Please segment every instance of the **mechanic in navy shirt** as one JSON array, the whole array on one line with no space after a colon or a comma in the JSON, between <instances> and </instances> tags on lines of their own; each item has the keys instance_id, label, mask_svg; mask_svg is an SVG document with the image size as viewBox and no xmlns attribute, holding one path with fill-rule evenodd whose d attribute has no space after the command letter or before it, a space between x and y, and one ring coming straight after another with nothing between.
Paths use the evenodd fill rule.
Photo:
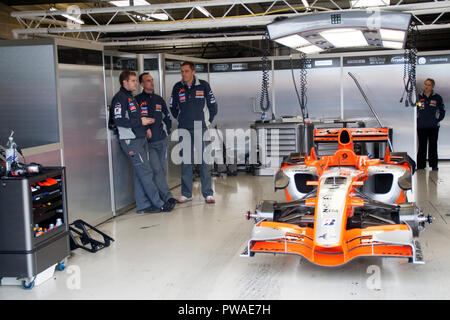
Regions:
<instances>
[{"instance_id":1,"label":"mechanic in navy shirt","mask_svg":"<svg viewBox=\"0 0 450 320\"><path fill-rule=\"evenodd\" d=\"M172 203L162 201L160 197L157 189L153 182L153 172L151 169L148 157L148 148L146 138L151 136L151 131L146 127L155 121L149 118L141 117L141 113L137 102L132 93L136 90L137 84L136 74L128 69L120 73L119 80L121 86L120 90L114 95L111 104L114 122L117 126L120 146L123 151L130 160L133 166L134 172L134 186L136 205L138 213L155 213L163 211L167 212L172 210L174 206Z\"/></svg>"},{"instance_id":2,"label":"mechanic in navy shirt","mask_svg":"<svg viewBox=\"0 0 450 320\"><path fill-rule=\"evenodd\" d=\"M201 161L200 166L200 174L202 194L207 203L215 203L212 187L210 167L206 162L203 156L203 150L205 150L206 143L203 139L204 134L207 129L207 120L210 124L217 113L217 103L208 82L198 79L195 75L195 65L191 62L186 61L181 64L181 72L182 80L176 83L173 87L170 104L171 113L178 122L178 128L186 129L190 134L191 156L194 151L194 141L198 141L198 139L194 139L194 127L201 128L195 134L202 135L201 144L195 147L198 157ZM191 161L188 163L182 163L181 182L181 196L177 201L181 203L193 200L192 199L193 169Z\"/></svg>"},{"instance_id":3,"label":"mechanic in navy shirt","mask_svg":"<svg viewBox=\"0 0 450 320\"><path fill-rule=\"evenodd\" d=\"M445 108L442 97L434 92L435 81L429 78L424 81L424 91L419 97L419 101L417 104L417 122L418 144L417 167L418 170L426 168L427 146L428 144L428 162L433 171L438 171L438 137L440 122L445 118Z\"/></svg>"},{"instance_id":4,"label":"mechanic in navy shirt","mask_svg":"<svg viewBox=\"0 0 450 320\"><path fill-rule=\"evenodd\" d=\"M166 177L167 171L167 151L168 145L167 136L170 134L172 123L168 109L164 100L162 97L154 93L154 81L152 76L148 73L142 73L139 77L140 84L143 89L142 93L135 96L140 108L141 116L154 119L154 123L150 124L148 128L151 130L151 136L148 140L150 165L154 174L153 178L155 184L158 189L161 199L166 202L176 203L176 199L174 199L168 185Z\"/></svg>"}]
</instances>

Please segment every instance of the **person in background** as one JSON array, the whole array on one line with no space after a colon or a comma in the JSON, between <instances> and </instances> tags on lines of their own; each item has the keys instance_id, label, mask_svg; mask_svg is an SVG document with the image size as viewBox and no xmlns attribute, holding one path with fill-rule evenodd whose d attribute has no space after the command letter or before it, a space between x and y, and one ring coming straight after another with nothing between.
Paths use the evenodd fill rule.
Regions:
<instances>
[{"instance_id":1,"label":"person in background","mask_svg":"<svg viewBox=\"0 0 450 320\"><path fill-rule=\"evenodd\" d=\"M172 123L168 109L164 100L162 97L154 93L154 81L152 76L148 73L142 73L139 77L139 82L144 91L135 97L140 107L141 116L153 119L155 121L149 127L151 131L151 136L148 140L149 152L149 159L151 168L154 173L153 180L159 192L161 199L165 202L169 202L176 204L176 199L174 199L170 190L166 179L167 169L167 157L168 141L167 137L170 133Z\"/></svg>"},{"instance_id":2,"label":"person in background","mask_svg":"<svg viewBox=\"0 0 450 320\"><path fill-rule=\"evenodd\" d=\"M136 206L138 213L155 213L163 211L166 212L173 210L174 205L169 202L165 202L161 200L159 193L153 181L153 173L150 166L148 155L148 147L146 138L151 136L151 131L146 127L154 122L154 120L141 116L141 112L139 106L132 93L136 90L137 84L136 74L128 69L120 73L119 79L121 87L112 100L111 105L114 116L114 122L117 126L120 146L123 151L130 160L133 166L134 172L134 182Z\"/></svg>"},{"instance_id":3,"label":"person in background","mask_svg":"<svg viewBox=\"0 0 450 320\"><path fill-rule=\"evenodd\" d=\"M191 155L194 151L194 123L196 122L200 123L201 132L195 132L202 135L201 145L195 147L199 159L201 159L200 166L200 174L202 194L207 203L215 203L212 187L210 167L205 161L202 152L205 148L206 144L203 140L203 135L207 129L206 121L212 122L217 112L218 107L214 96L208 82L198 79L195 75L195 65L191 62L184 61L181 65L181 74L182 80L175 84L172 91L170 105L170 109L173 116L178 122L178 128L182 128L188 130L190 134ZM188 163L182 163L181 174L181 196L178 200L179 204L192 200L193 168L191 161ZM209 116L205 119L205 101L208 110Z\"/></svg>"},{"instance_id":4,"label":"person in background","mask_svg":"<svg viewBox=\"0 0 450 320\"><path fill-rule=\"evenodd\" d=\"M428 162L433 171L438 171L438 138L440 123L445 117L445 108L442 97L433 91L435 85L435 81L429 78L425 80L423 93L419 97L419 101L417 104L417 124L418 144L417 167L418 170L426 168L427 148L428 150Z\"/></svg>"}]
</instances>

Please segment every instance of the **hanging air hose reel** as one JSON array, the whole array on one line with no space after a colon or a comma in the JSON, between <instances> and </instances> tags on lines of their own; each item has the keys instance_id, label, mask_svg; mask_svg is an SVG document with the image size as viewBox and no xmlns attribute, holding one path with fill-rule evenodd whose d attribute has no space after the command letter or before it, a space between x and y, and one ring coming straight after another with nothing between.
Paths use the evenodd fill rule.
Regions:
<instances>
[{"instance_id":1,"label":"hanging air hose reel","mask_svg":"<svg viewBox=\"0 0 450 320\"><path fill-rule=\"evenodd\" d=\"M416 106L417 100L416 74L417 56L417 48L416 46L418 34L417 27L412 23L409 28L409 38L408 38L404 55L404 74L403 78L404 82L404 92L400 100L400 104L402 101L406 92L405 103L405 107L411 106L412 107Z\"/></svg>"},{"instance_id":2,"label":"hanging air hose reel","mask_svg":"<svg viewBox=\"0 0 450 320\"><path fill-rule=\"evenodd\" d=\"M270 53L269 48L270 43L267 34L264 39L267 46L263 49L262 62L262 81L261 88L260 105L260 109L263 111L261 117L262 121L265 117L265 113L269 110L271 105L269 97L269 70L271 70L271 63L268 57Z\"/></svg>"},{"instance_id":3,"label":"hanging air hose reel","mask_svg":"<svg viewBox=\"0 0 450 320\"><path fill-rule=\"evenodd\" d=\"M300 65L299 67L300 71L300 94L298 91L297 85L295 79L292 62L292 57L291 60L291 70L292 78L299 104L303 120L303 123L305 123L305 119L309 118L307 107L307 97L306 93L307 89L307 63L306 54L302 52L300 55L300 61L299 59Z\"/></svg>"}]
</instances>

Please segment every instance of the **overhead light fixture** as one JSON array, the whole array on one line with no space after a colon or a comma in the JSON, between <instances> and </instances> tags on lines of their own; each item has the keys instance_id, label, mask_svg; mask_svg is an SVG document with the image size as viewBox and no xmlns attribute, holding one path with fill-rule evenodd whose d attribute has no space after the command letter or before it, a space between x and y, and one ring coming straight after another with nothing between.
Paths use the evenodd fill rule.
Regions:
<instances>
[{"instance_id":1,"label":"overhead light fixture","mask_svg":"<svg viewBox=\"0 0 450 320\"><path fill-rule=\"evenodd\" d=\"M386 6L390 5L390 0L351 0L351 8L360 8L375 7Z\"/></svg>"},{"instance_id":2,"label":"overhead light fixture","mask_svg":"<svg viewBox=\"0 0 450 320\"><path fill-rule=\"evenodd\" d=\"M394 49L403 49L403 42L393 41L382 41L383 45L383 47Z\"/></svg>"},{"instance_id":3,"label":"overhead light fixture","mask_svg":"<svg viewBox=\"0 0 450 320\"><path fill-rule=\"evenodd\" d=\"M79 24L84 24L86 23L82 20L76 17L66 14L60 14L67 19ZM58 9L54 7L52 7L51 6L50 11L57 11Z\"/></svg>"},{"instance_id":4,"label":"overhead light fixture","mask_svg":"<svg viewBox=\"0 0 450 320\"><path fill-rule=\"evenodd\" d=\"M302 0L302 2L305 8L309 8L309 2L308 4L307 0Z\"/></svg>"},{"instance_id":5,"label":"overhead light fixture","mask_svg":"<svg viewBox=\"0 0 450 320\"><path fill-rule=\"evenodd\" d=\"M314 13L284 19L268 24L267 29L270 39L282 43L291 39L302 39L307 40L315 47L307 48L309 45L300 45L301 48L294 48L305 52L314 49L324 51L329 51L338 48L357 48L364 47L376 49L382 49L384 41L389 45L387 48L398 47L400 42L403 48L412 17L411 13L388 11L378 11L376 21L374 21L373 13L368 10L351 10L336 12L337 11ZM286 46L295 47L286 42ZM399 42L394 44L385 41Z\"/></svg>"},{"instance_id":6,"label":"overhead light fixture","mask_svg":"<svg viewBox=\"0 0 450 320\"><path fill-rule=\"evenodd\" d=\"M137 20L146 21L152 21L157 20L159 21L164 20L168 20L169 18L167 14L163 13L159 13L155 14L131 14L132 17L139 19Z\"/></svg>"},{"instance_id":7,"label":"overhead light fixture","mask_svg":"<svg viewBox=\"0 0 450 320\"><path fill-rule=\"evenodd\" d=\"M310 42L296 34L290 36L284 37L277 39L275 39L275 41L283 45L294 49L300 47L311 44L310 43Z\"/></svg>"},{"instance_id":8,"label":"overhead light fixture","mask_svg":"<svg viewBox=\"0 0 450 320\"><path fill-rule=\"evenodd\" d=\"M398 30L380 29L380 33L382 40L397 41L403 42L405 39L406 32L404 31Z\"/></svg>"},{"instance_id":9,"label":"overhead light fixture","mask_svg":"<svg viewBox=\"0 0 450 320\"><path fill-rule=\"evenodd\" d=\"M165 13L155 13L151 14L148 14L146 15L153 19L160 20L169 20L169 16Z\"/></svg>"},{"instance_id":10,"label":"overhead light fixture","mask_svg":"<svg viewBox=\"0 0 450 320\"><path fill-rule=\"evenodd\" d=\"M198 6L194 7L207 17L209 17L211 15L204 7L200 6Z\"/></svg>"},{"instance_id":11,"label":"overhead light fixture","mask_svg":"<svg viewBox=\"0 0 450 320\"><path fill-rule=\"evenodd\" d=\"M368 46L367 40L363 34L360 30L352 29L343 29L337 28L339 29L334 29L321 32L319 34L329 42L335 47L338 48L351 47L355 47Z\"/></svg>"},{"instance_id":12,"label":"overhead light fixture","mask_svg":"<svg viewBox=\"0 0 450 320\"><path fill-rule=\"evenodd\" d=\"M128 0L125 0L121 1L110 1L108 2L114 5L119 7L123 7L130 6L130 1ZM134 0L133 2L134 6L149 5L149 4L147 1L143 0Z\"/></svg>"},{"instance_id":13,"label":"overhead light fixture","mask_svg":"<svg viewBox=\"0 0 450 320\"><path fill-rule=\"evenodd\" d=\"M311 45L303 47L302 47L295 49L302 52L303 52L307 54L317 53L323 51L323 49L315 45Z\"/></svg>"}]
</instances>

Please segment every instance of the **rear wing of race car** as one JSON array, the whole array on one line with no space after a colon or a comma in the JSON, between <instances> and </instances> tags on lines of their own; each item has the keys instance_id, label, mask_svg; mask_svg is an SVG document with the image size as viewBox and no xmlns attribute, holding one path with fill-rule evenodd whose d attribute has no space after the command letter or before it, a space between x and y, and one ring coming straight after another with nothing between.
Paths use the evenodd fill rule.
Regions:
<instances>
[{"instance_id":1,"label":"rear wing of race car","mask_svg":"<svg viewBox=\"0 0 450 320\"><path fill-rule=\"evenodd\" d=\"M350 133L353 142L389 142L390 129L388 128L346 128ZM342 129L314 129L314 143L328 143L339 142L339 134Z\"/></svg>"}]
</instances>

